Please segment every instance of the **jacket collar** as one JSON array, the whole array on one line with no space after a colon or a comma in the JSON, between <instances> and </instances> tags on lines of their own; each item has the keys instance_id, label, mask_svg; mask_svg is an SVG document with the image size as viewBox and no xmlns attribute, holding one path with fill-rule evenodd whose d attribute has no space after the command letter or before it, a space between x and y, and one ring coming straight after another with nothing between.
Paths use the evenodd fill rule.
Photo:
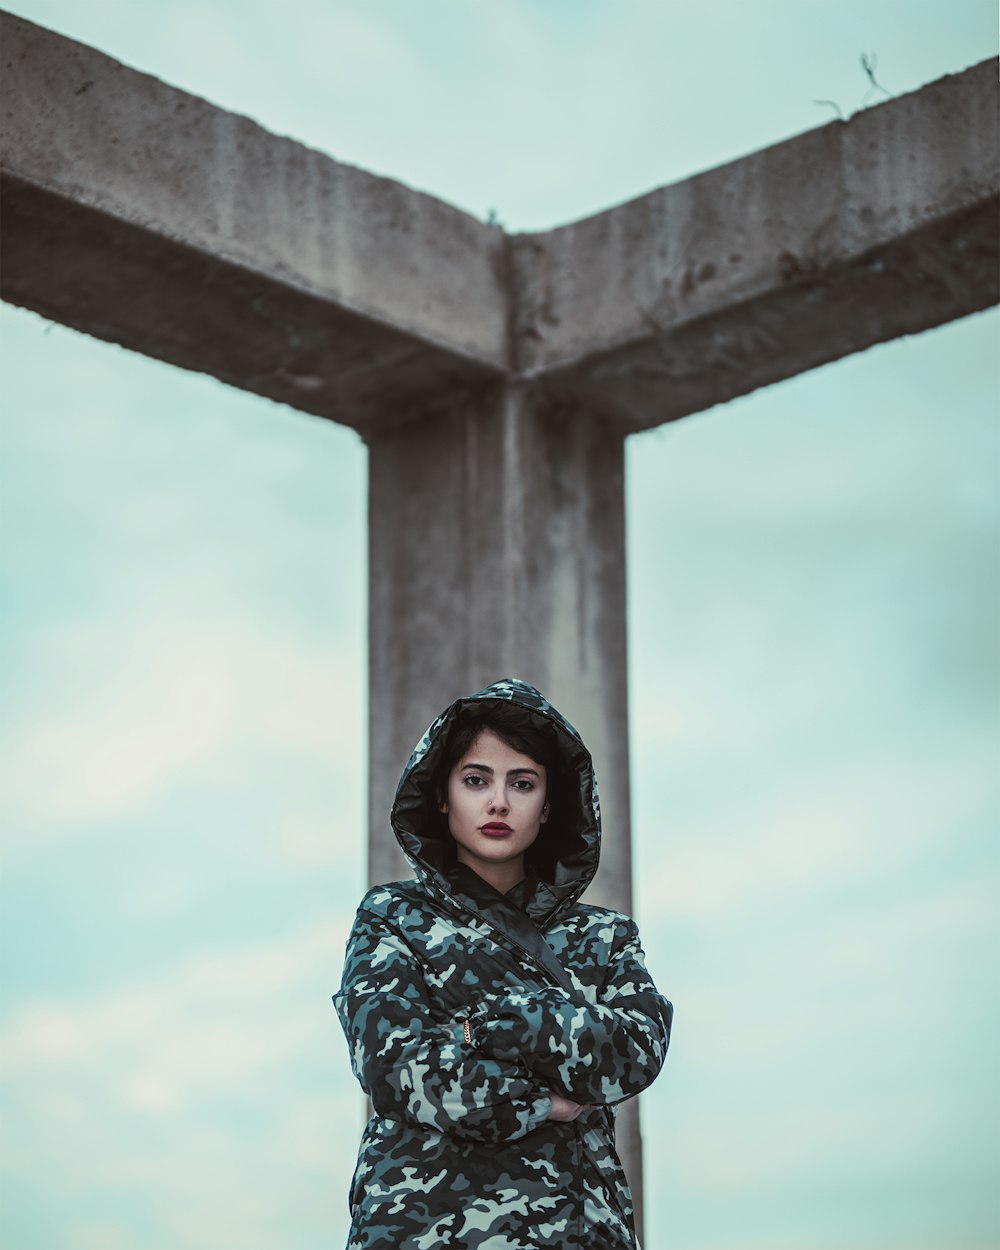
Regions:
<instances>
[{"instance_id":1,"label":"jacket collar","mask_svg":"<svg viewBox=\"0 0 1000 1250\"><path fill-rule=\"evenodd\" d=\"M531 898L533 893L531 880L523 883L508 895L501 894L465 864L456 863L447 870L449 889L448 896L459 908L475 914L483 920L512 946L528 956L547 976L549 980L565 989L572 990L573 986L554 952L536 925L515 901L520 896Z\"/></svg>"}]
</instances>

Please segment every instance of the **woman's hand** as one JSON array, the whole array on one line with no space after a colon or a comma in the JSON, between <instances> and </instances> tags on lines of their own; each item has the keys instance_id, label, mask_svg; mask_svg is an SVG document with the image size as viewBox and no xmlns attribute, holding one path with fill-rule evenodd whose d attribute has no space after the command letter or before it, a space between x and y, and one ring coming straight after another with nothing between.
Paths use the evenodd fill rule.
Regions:
<instances>
[{"instance_id":1,"label":"woman's hand","mask_svg":"<svg viewBox=\"0 0 1000 1250\"><path fill-rule=\"evenodd\" d=\"M551 1108L548 1119L560 1122L572 1122L583 1112L589 1110L590 1106L586 1104L579 1104L550 1090Z\"/></svg>"}]
</instances>

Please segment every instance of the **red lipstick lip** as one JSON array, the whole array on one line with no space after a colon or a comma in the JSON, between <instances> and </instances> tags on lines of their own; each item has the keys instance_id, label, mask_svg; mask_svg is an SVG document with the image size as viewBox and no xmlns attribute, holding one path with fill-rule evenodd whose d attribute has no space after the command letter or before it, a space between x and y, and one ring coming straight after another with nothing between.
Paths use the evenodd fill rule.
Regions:
<instances>
[{"instance_id":1,"label":"red lipstick lip","mask_svg":"<svg viewBox=\"0 0 1000 1250\"><path fill-rule=\"evenodd\" d=\"M481 826L481 830L485 835L493 837L504 836L513 832L511 827L501 822L491 822Z\"/></svg>"}]
</instances>

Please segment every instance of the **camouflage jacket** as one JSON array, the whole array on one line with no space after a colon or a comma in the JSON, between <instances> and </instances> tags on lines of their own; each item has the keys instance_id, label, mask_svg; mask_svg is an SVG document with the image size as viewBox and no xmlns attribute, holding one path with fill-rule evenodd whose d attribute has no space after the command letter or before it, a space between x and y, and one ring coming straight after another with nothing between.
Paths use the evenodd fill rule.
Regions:
<instances>
[{"instance_id":1,"label":"camouflage jacket","mask_svg":"<svg viewBox=\"0 0 1000 1250\"><path fill-rule=\"evenodd\" d=\"M596 870L600 836L599 808L590 757L575 731L533 687L509 679L454 705L429 728L403 773L393 810L393 826L418 875L415 880L376 887L363 899L349 940L341 989L334 1001L348 1040L354 1073L374 1105L350 1189L352 1228L349 1250L628 1250L635 1246L630 1193L613 1142L613 1106L643 1090L656 1076L667 1052L672 1010L646 972L635 924L623 915L577 901ZM569 815L533 862L525 885L502 896L464 865L449 863L433 800L433 772L450 725L461 710L480 698L508 701L549 726L576 783L561 809ZM593 1107L571 1123L549 1121L550 1090Z\"/></svg>"}]
</instances>

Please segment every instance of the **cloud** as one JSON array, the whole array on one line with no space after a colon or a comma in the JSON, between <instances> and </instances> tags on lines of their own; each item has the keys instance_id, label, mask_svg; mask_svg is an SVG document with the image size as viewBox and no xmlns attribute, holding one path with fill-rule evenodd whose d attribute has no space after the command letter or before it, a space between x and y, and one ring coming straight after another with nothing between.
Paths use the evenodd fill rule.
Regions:
<instances>
[{"instance_id":1,"label":"cloud","mask_svg":"<svg viewBox=\"0 0 1000 1250\"><path fill-rule=\"evenodd\" d=\"M964 740L949 742L950 753L920 761L904 753L863 759L818 757L801 761L794 777L730 778L726 786L683 798L675 809L662 813L663 780L655 794L649 782L635 787L639 897L655 898L657 914L678 925L707 925L762 913L767 908L807 898L828 899L847 886L890 885L903 866L918 866L947 841L950 856L971 852L997 805L997 788L993 772L994 742L971 733ZM662 831L659 837L648 836L652 828Z\"/></svg>"},{"instance_id":2,"label":"cloud","mask_svg":"<svg viewBox=\"0 0 1000 1250\"><path fill-rule=\"evenodd\" d=\"M18 1076L33 1068L52 1071L127 1055L128 1063L115 1065L123 1080L115 1087L127 1102L133 1076L146 1071L174 1092L173 1106L188 1102L208 1084L218 1091L242 1082L245 1075L299 1048L306 1036L301 1029L322 1025L275 1012L264 1032L246 1033L244 1017L252 1015L267 1001L283 1001L323 972L330 976L346 937L350 916L341 916L274 943L251 944L237 950L194 954L163 976L102 998L75 1003L30 999L0 1031L0 1063L7 1075ZM206 1026L190 1034L189 1025L198 1021ZM220 1030L217 1020L230 1021Z\"/></svg>"},{"instance_id":3,"label":"cloud","mask_svg":"<svg viewBox=\"0 0 1000 1250\"><path fill-rule=\"evenodd\" d=\"M808 897L792 919L765 905L752 925L720 919L689 943L674 941L675 967L666 989L677 1001L676 1031L665 1072L643 1099L646 1152L664 1183L649 1188L649 1222L685 1244L745 1246L764 1238L763 1224L771 1223L797 1246L867 1245L876 1212L904 1212L897 1244L979 1246L997 1157L995 1098L990 1094L997 1009L980 988L993 976L990 960L998 938L994 881L971 869L952 882L846 898L835 908ZM908 1236L910 1222L919 1229L951 1228L951 1238ZM731 1231L733 1216L742 1211L739 1232Z\"/></svg>"},{"instance_id":4,"label":"cloud","mask_svg":"<svg viewBox=\"0 0 1000 1250\"><path fill-rule=\"evenodd\" d=\"M233 629L230 623L163 621L141 622L123 649L96 636L90 638L89 682L78 679L70 698L56 690L26 718L4 728L6 766L0 779L0 803L7 811L8 830L24 829L24 837L69 830L79 823L139 809L188 777L210 773L239 776L246 758L271 751L274 759L290 757L360 770L362 689L357 667L344 664L339 649L290 645L261 624ZM72 638L80 654L82 636Z\"/></svg>"},{"instance_id":5,"label":"cloud","mask_svg":"<svg viewBox=\"0 0 1000 1250\"><path fill-rule=\"evenodd\" d=\"M24 1003L0 1027L0 1075L6 1095L4 1169L31 1190L42 1170L49 1176L46 1201L56 1213L61 1243L112 1248L131 1237L131 1244L236 1245L250 1249L288 1243L277 1232L340 1222L361 1124L362 1100L348 1068L347 1053L329 997L335 987L352 910L343 909L329 919L272 943L254 943L242 949L194 954L155 980L75 1003L42 996ZM84 1216L85 1195L96 1196L113 1219ZM157 1234L144 1243L135 1241L143 1223ZM330 1210L330 1192L337 1193L336 1212ZM313 1208L305 1217L296 1202ZM131 1210L138 1199L145 1213Z\"/></svg>"}]
</instances>

